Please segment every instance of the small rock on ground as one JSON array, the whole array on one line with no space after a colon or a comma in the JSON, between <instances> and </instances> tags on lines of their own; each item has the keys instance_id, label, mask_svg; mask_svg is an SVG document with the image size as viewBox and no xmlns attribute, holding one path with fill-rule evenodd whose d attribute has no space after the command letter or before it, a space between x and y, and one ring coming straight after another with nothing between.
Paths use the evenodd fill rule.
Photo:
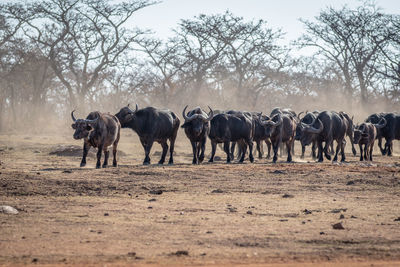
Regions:
<instances>
[{"instance_id":1,"label":"small rock on ground","mask_svg":"<svg viewBox=\"0 0 400 267\"><path fill-rule=\"evenodd\" d=\"M19 213L18 210L10 206L2 205L4 206L0 206L0 213L11 214L17 214Z\"/></svg>"}]
</instances>

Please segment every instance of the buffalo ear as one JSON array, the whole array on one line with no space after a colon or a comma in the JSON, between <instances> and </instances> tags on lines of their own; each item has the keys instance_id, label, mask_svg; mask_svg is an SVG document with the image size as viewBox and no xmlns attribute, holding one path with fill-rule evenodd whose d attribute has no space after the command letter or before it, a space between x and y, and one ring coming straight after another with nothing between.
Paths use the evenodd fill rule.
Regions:
<instances>
[{"instance_id":1,"label":"buffalo ear","mask_svg":"<svg viewBox=\"0 0 400 267\"><path fill-rule=\"evenodd\" d=\"M186 122L181 126L181 128L185 128L189 126L189 124L190 123Z\"/></svg>"},{"instance_id":2,"label":"buffalo ear","mask_svg":"<svg viewBox=\"0 0 400 267\"><path fill-rule=\"evenodd\" d=\"M73 124L71 124L72 129L74 129L74 131L77 127L75 123Z\"/></svg>"},{"instance_id":3,"label":"buffalo ear","mask_svg":"<svg viewBox=\"0 0 400 267\"><path fill-rule=\"evenodd\" d=\"M87 125L86 128L86 130L90 131L91 130L94 128L90 125Z\"/></svg>"}]
</instances>

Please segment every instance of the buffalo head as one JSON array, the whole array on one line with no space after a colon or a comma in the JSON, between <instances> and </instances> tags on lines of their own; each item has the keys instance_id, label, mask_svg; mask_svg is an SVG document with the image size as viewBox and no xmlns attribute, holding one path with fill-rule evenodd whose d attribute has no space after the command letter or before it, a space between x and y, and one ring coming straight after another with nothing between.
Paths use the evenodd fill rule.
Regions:
<instances>
[{"instance_id":1,"label":"buffalo head","mask_svg":"<svg viewBox=\"0 0 400 267\"><path fill-rule=\"evenodd\" d=\"M199 108L192 111L187 115L186 114L186 110L188 106L186 105L182 113L182 115L185 121L183 125L180 127L185 128L190 128L195 136L199 136L203 131L204 125L208 124L208 122L212 119L214 114L213 110L209 107L210 111L211 112L207 115Z\"/></svg>"},{"instance_id":2,"label":"buffalo head","mask_svg":"<svg viewBox=\"0 0 400 267\"><path fill-rule=\"evenodd\" d=\"M115 115L118 119L120 121L121 127L127 127L127 124L131 121L135 114L138 110L138 106L136 103L136 107L134 112L131 108L130 110L129 104L125 107L121 108L119 112L116 114Z\"/></svg>"},{"instance_id":3,"label":"buffalo head","mask_svg":"<svg viewBox=\"0 0 400 267\"><path fill-rule=\"evenodd\" d=\"M73 135L73 138L77 140L80 139L88 137L90 132L93 130L93 127L97 122L99 118L98 116L97 118L92 120L86 119L76 119L73 114L75 110L74 109L71 113L71 117L74 123L71 126L75 131Z\"/></svg>"}]
</instances>

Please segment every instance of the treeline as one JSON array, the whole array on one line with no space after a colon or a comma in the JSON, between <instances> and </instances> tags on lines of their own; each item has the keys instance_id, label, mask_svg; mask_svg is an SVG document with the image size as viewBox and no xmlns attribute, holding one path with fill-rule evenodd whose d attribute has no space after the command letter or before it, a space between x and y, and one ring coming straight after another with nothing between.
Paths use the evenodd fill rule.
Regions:
<instances>
[{"instance_id":1,"label":"treeline","mask_svg":"<svg viewBox=\"0 0 400 267\"><path fill-rule=\"evenodd\" d=\"M213 15L200 15L188 20L181 20L168 40L161 40L148 31L131 27L135 12L157 3L150 0L135 0L115 3L107 0L48 0L44 1L14 1L0 5L0 131L27 127L43 129L43 124L67 120L71 109L77 109L83 118L90 110L97 110L115 112L128 103L138 103L141 107L149 105L171 109L179 113L184 105L209 105L217 109L225 108L268 112L275 106L291 107L296 110L315 109L342 109L352 113L391 110L396 110L400 102L400 15L384 14L373 2L367 1L354 10L345 6L339 9L325 8L312 20L301 20L304 26L304 32L299 40L294 40L287 46L282 45L285 35L282 29L273 29L263 20L248 21L229 12ZM315 53L308 57L298 57L300 49L310 49Z\"/></svg>"}]
</instances>

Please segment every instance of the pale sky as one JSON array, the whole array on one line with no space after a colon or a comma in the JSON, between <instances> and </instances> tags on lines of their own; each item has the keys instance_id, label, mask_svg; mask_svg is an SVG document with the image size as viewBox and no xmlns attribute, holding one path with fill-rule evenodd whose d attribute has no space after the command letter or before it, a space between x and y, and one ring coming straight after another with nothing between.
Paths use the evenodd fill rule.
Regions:
<instances>
[{"instance_id":1,"label":"pale sky","mask_svg":"<svg viewBox=\"0 0 400 267\"><path fill-rule=\"evenodd\" d=\"M164 0L160 3L140 10L133 16L131 23L141 28L149 29L155 32L156 36L163 39L172 36L171 29L176 28L181 19L189 19L200 14L218 14L223 13L227 10L231 11L234 15L244 17L245 20L260 19L266 20L268 25L274 29L281 28L286 34L287 41L293 40L298 38L304 30L299 18L312 19L319 14L321 9L331 6L335 8L340 8L345 4L352 8L359 6L362 2L355 0L251 0ZM384 13L396 14L400 14L400 0L376 0L377 5L382 8Z\"/></svg>"}]
</instances>

